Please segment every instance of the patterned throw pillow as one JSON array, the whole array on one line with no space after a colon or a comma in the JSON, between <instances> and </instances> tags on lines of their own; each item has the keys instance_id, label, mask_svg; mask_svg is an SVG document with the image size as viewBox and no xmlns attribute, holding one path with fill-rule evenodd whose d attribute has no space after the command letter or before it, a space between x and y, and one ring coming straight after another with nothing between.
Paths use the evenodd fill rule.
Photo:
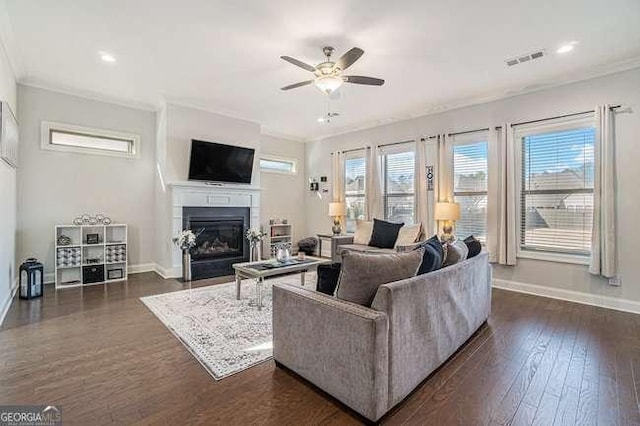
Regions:
<instances>
[{"instance_id":1,"label":"patterned throw pillow","mask_svg":"<svg viewBox=\"0 0 640 426\"><path fill-rule=\"evenodd\" d=\"M361 245L368 245L371 239L373 228L373 222L371 221L358 220L356 223L356 230L355 230L353 243Z\"/></svg>"},{"instance_id":2,"label":"patterned throw pillow","mask_svg":"<svg viewBox=\"0 0 640 426\"><path fill-rule=\"evenodd\" d=\"M421 263L423 255L422 249L408 252L384 254L371 254L346 251L342 252L342 265L336 294L337 298L366 306L370 306L380 285L408 278L415 276Z\"/></svg>"}]
</instances>

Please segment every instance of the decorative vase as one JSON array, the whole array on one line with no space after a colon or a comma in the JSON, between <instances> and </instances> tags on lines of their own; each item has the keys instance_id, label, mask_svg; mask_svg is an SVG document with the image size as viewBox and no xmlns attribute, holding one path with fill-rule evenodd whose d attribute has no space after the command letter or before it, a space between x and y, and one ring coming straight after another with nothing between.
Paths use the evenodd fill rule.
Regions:
<instances>
[{"instance_id":1,"label":"decorative vase","mask_svg":"<svg viewBox=\"0 0 640 426\"><path fill-rule=\"evenodd\" d=\"M250 246L250 262L254 262L262 260L261 259L261 247L259 242L255 242L257 243L252 243Z\"/></svg>"},{"instance_id":2,"label":"decorative vase","mask_svg":"<svg viewBox=\"0 0 640 426\"><path fill-rule=\"evenodd\" d=\"M182 254L182 277L183 281L187 282L191 281L192 278L191 273L191 257L190 253L188 249L183 249Z\"/></svg>"},{"instance_id":3,"label":"decorative vase","mask_svg":"<svg viewBox=\"0 0 640 426\"><path fill-rule=\"evenodd\" d=\"M279 248L277 251L276 256L276 260L279 262L285 262L289 260L290 258L290 253L288 248Z\"/></svg>"}]
</instances>

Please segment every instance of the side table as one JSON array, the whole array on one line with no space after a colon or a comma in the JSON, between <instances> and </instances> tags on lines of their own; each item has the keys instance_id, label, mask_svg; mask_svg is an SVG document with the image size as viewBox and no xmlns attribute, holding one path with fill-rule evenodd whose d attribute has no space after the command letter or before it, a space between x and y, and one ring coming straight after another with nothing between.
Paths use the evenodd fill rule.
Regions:
<instances>
[{"instance_id":1,"label":"side table","mask_svg":"<svg viewBox=\"0 0 640 426\"><path fill-rule=\"evenodd\" d=\"M319 242L318 249L318 256L325 258L331 258L332 262L341 262L341 257L338 248L340 245L353 243L353 235L337 235L326 233L328 234L316 234Z\"/></svg>"}]
</instances>

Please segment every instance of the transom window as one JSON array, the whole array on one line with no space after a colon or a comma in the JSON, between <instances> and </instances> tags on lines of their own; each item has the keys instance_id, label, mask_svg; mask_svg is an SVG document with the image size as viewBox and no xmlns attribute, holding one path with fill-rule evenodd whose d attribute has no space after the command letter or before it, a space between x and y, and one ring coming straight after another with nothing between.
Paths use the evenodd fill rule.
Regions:
<instances>
[{"instance_id":1,"label":"transom window","mask_svg":"<svg viewBox=\"0 0 640 426\"><path fill-rule=\"evenodd\" d=\"M261 171L277 173L288 174L297 174L297 162L292 159L286 159L267 156L262 156L260 159L260 167Z\"/></svg>"},{"instance_id":2,"label":"transom window","mask_svg":"<svg viewBox=\"0 0 640 426\"><path fill-rule=\"evenodd\" d=\"M595 129L590 125L583 125L555 130L543 128L520 136L521 172L520 217L520 250L555 252L569 254L588 255L590 251L594 202L594 161Z\"/></svg>"},{"instance_id":3,"label":"transom window","mask_svg":"<svg viewBox=\"0 0 640 426\"><path fill-rule=\"evenodd\" d=\"M140 140L139 136L120 132L101 129L95 129L72 125L59 123L43 122L41 130L42 134L41 146L43 149L88 154L103 155L135 158L139 157L139 144Z\"/></svg>"},{"instance_id":4,"label":"transom window","mask_svg":"<svg viewBox=\"0 0 640 426\"><path fill-rule=\"evenodd\" d=\"M356 220L361 220L365 218L366 192L365 193L366 181L366 162L364 156L364 152L357 152L349 156L345 161L345 186L346 220L346 230L349 232L355 232Z\"/></svg>"},{"instance_id":5,"label":"transom window","mask_svg":"<svg viewBox=\"0 0 640 426\"><path fill-rule=\"evenodd\" d=\"M487 141L474 142L454 145L453 152L454 159L453 164L453 190L455 202L460 203L460 218L456 223L456 235L463 239L472 234L482 242L486 242L487 230L487 208L488 168L487 164L488 156Z\"/></svg>"},{"instance_id":6,"label":"transom window","mask_svg":"<svg viewBox=\"0 0 640 426\"><path fill-rule=\"evenodd\" d=\"M385 219L396 222L402 222L406 224L413 224L415 221L415 188L414 184L415 164L415 155L414 151L406 151L404 152L390 152L383 155L383 173L384 179L383 198Z\"/></svg>"}]
</instances>

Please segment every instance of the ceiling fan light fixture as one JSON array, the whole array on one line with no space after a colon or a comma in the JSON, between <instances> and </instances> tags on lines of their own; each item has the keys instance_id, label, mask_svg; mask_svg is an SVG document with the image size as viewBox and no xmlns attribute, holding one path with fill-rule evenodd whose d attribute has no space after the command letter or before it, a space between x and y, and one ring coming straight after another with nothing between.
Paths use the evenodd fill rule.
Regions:
<instances>
[{"instance_id":1,"label":"ceiling fan light fixture","mask_svg":"<svg viewBox=\"0 0 640 426\"><path fill-rule=\"evenodd\" d=\"M334 76L319 76L314 80L314 84L322 91L327 94L331 93L338 89L343 83L343 79L341 77L333 75Z\"/></svg>"}]
</instances>

